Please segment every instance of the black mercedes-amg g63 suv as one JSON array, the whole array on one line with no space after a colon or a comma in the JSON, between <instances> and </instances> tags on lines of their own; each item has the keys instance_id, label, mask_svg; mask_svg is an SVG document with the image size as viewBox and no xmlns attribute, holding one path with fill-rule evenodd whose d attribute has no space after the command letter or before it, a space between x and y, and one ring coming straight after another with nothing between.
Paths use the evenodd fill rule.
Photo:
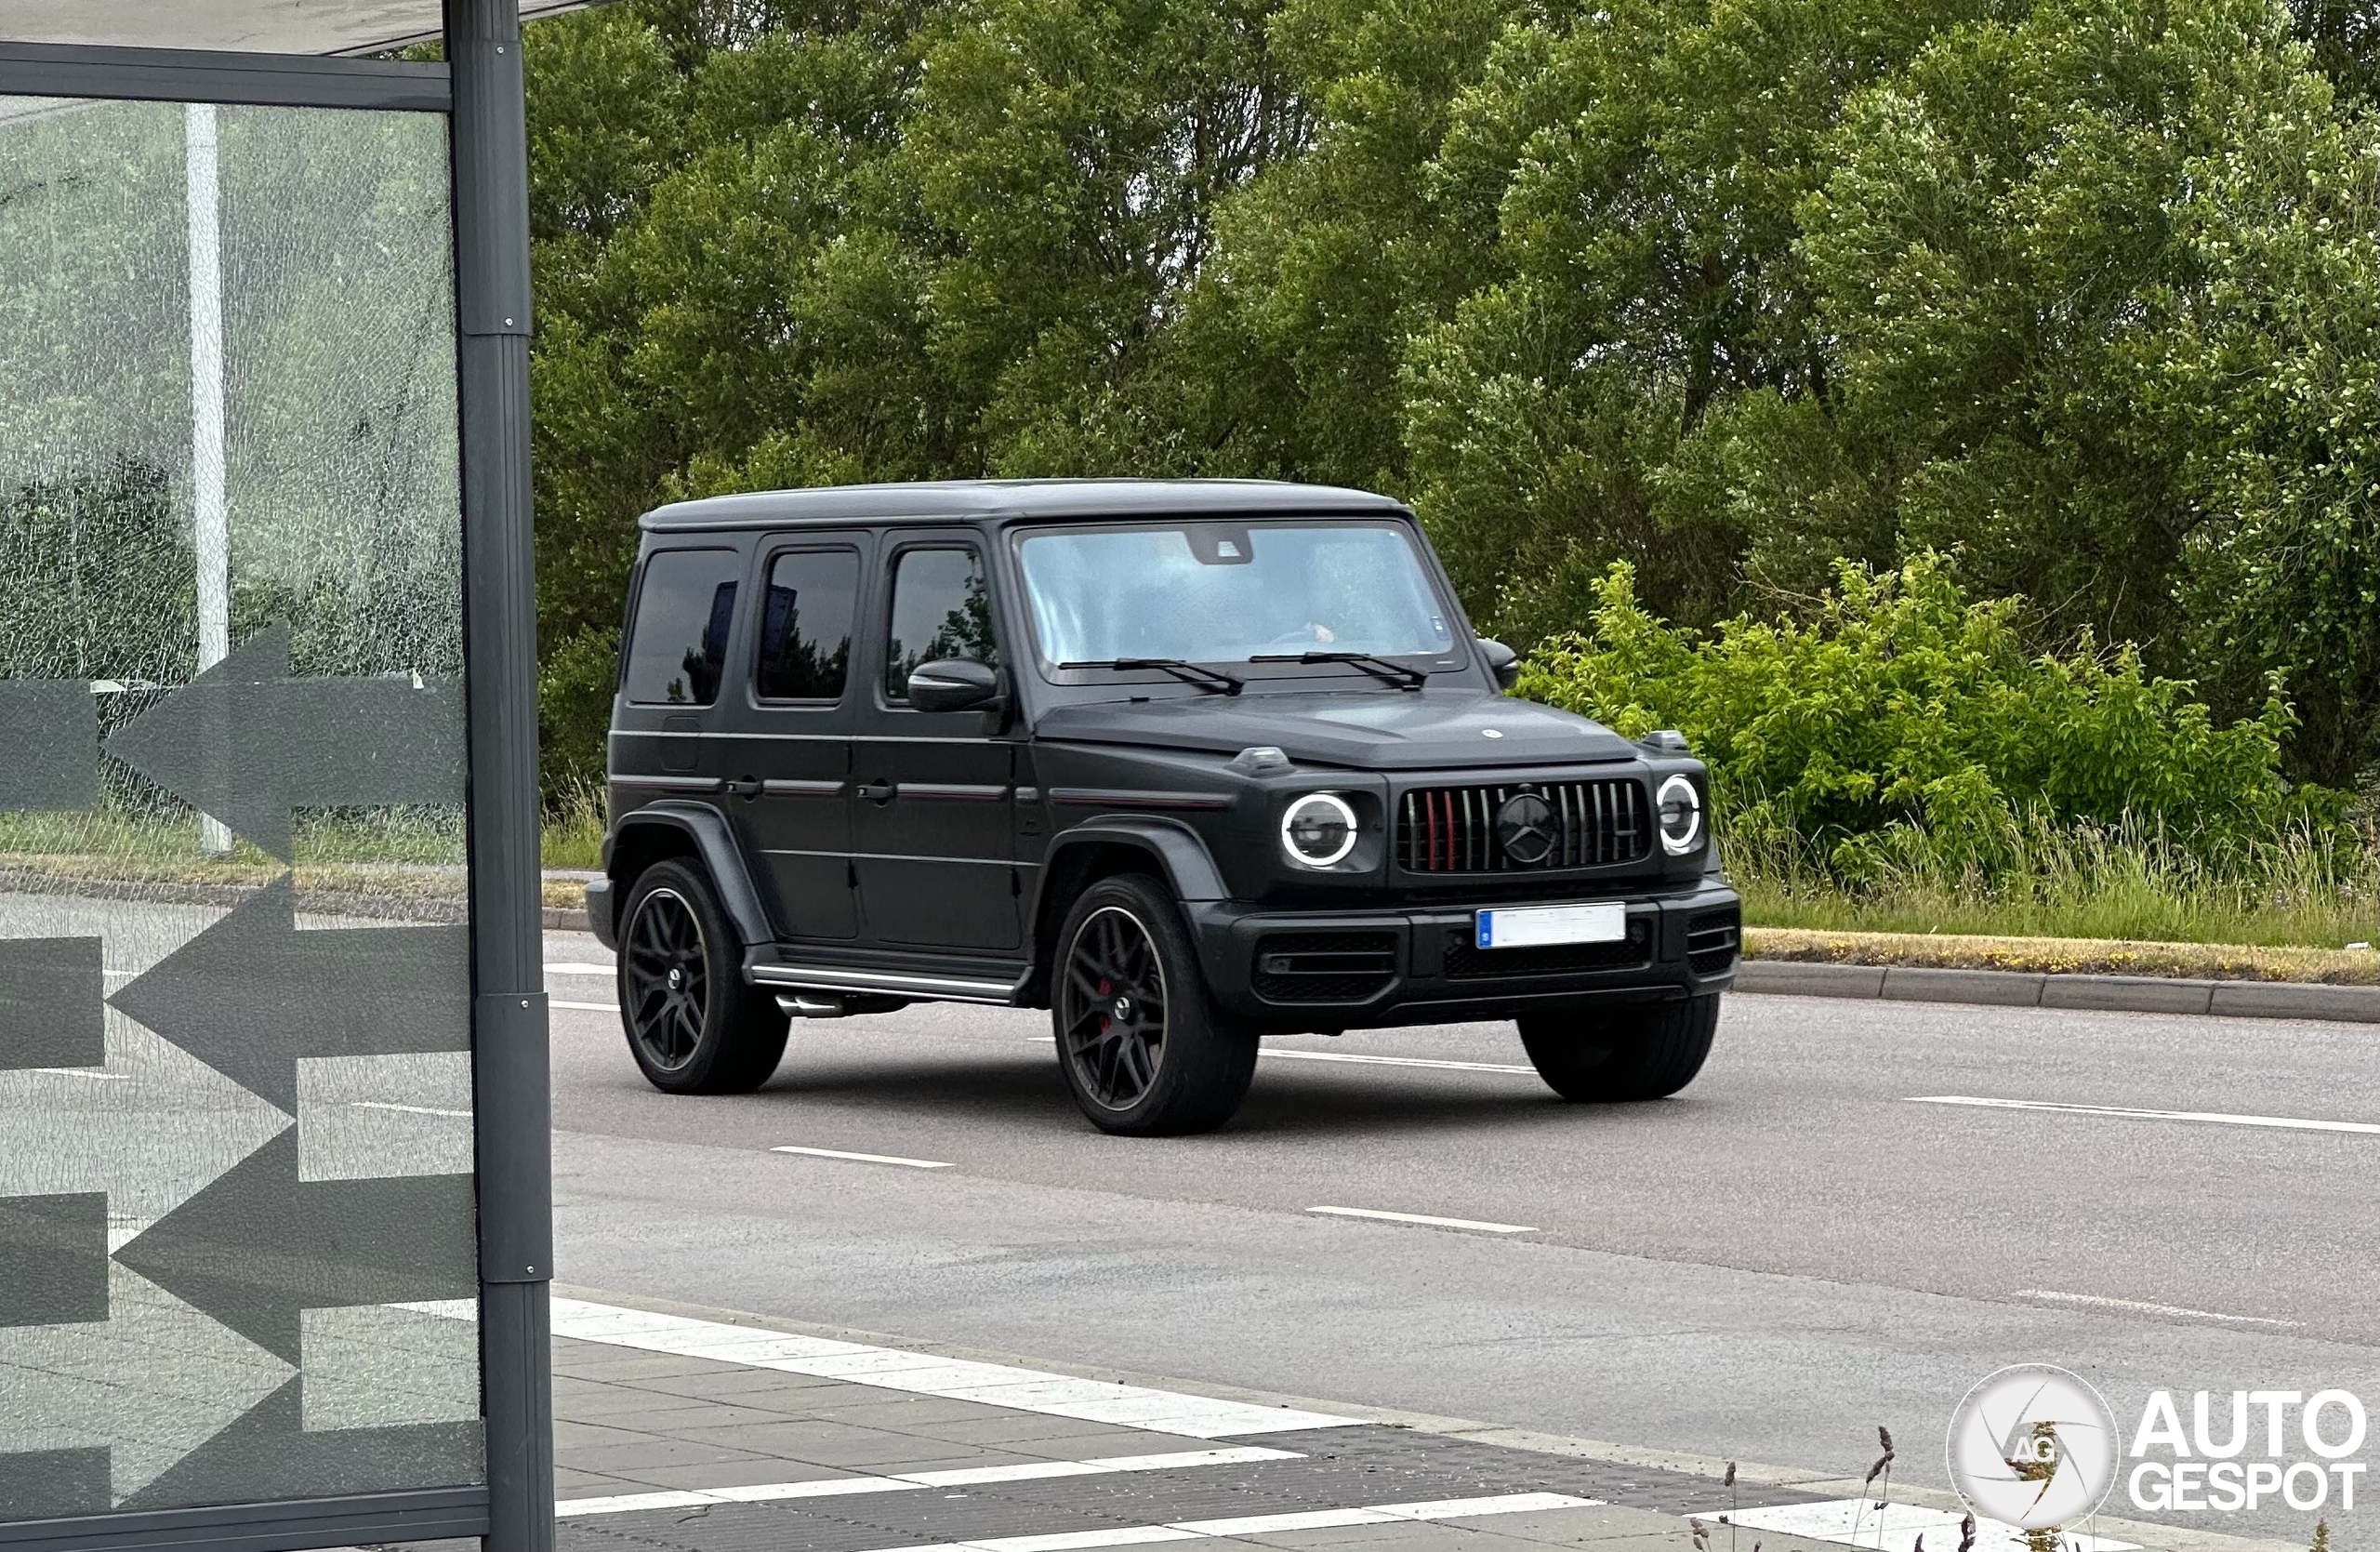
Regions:
<instances>
[{"instance_id":1,"label":"black mercedes-amg g63 suv","mask_svg":"<svg viewBox=\"0 0 2380 1552\"><path fill-rule=\"evenodd\" d=\"M675 504L646 515L613 715L604 876L587 891L595 933L618 952L618 996L630 1050L652 1083L680 1094L749 1091L779 1062L791 1018L882 1013L919 999L1051 1008L1063 1074L1087 1117L1111 1133L1183 1133L1221 1125L1243 1100L1263 1035L1511 1017L1545 1081L1573 1100L1646 1100L1683 1088L1703 1063L1737 960L1740 902L1717 871L1704 769L1673 733L1632 742L1588 720L1503 696L1517 670L1508 648L1474 636L1412 513L1394 500L1352 490L1257 482L1049 481L895 484L752 494Z\"/></svg>"}]
</instances>

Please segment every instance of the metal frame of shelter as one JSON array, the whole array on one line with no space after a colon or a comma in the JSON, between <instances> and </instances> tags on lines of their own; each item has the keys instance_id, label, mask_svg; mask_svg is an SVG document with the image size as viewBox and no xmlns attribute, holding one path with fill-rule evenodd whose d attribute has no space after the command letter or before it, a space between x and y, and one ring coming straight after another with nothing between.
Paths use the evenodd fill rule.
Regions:
<instances>
[{"instance_id":1,"label":"metal frame of shelter","mask_svg":"<svg viewBox=\"0 0 2380 1552\"><path fill-rule=\"evenodd\" d=\"M329 57L0 42L0 95L434 112L449 116L457 340L468 701L472 1046L485 1486L0 1523L0 1552L245 1552L478 1536L492 1552L543 1552L554 1543L549 1291L551 1259L549 1073L542 968L529 406L530 270L525 121L518 0L444 0L444 63L420 63Z\"/></svg>"}]
</instances>

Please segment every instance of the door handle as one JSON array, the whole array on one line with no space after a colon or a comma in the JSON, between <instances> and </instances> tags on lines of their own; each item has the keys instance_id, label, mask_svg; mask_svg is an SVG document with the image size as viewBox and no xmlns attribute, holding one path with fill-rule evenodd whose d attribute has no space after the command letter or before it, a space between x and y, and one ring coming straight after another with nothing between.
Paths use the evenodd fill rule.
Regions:
<instances>
[{"instance_id":1,"label":"door handle","mask_svg":"<svg viewBox=\"0 0 2380 1552\"><path fill-rule=\"evenodd\" d=\"M860 795L879 805L888 803L894 797L896 787L889 781L879 779L861 784L857 789Z\"/></svg>"},{"instance_id":2,"label":"door handle","mask_svg":"<svg viewBox=\"0 0 2380 1552\"><path fill-rule=\"evenodd\" d=\"M759 798L764 790L764 784L760 779L750 777L726 781L725 789L729 794L747 799Z\"/></svg>"}]
</instances>

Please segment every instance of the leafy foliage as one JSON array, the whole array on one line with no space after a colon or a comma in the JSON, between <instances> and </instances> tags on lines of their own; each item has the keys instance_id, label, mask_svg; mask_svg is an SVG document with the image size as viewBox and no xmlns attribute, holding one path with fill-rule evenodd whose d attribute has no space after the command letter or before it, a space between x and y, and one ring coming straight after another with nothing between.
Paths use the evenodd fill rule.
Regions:
<instances>
[{"instance_id":1,"label":"leafy foliage","mask_svg":"<svg viewBox=\"0 0 2380 1552\"><path fill-rule=\"evenodd\" d=\"M1737 616L1706 633L1668 624L1637 601L1632 569L1618 564L1599 582L1590 631L1556 639L1525 665L1519 693L1602 719L1629 736L1678 727L1711 764L1725 821L1749 846L1791 852L1857 883L1917 850L1950 869L1990 872L2019 860L2029 827L2140 827L2205 856L2249 843L2294 820L2336 816L2332 794L2293 789L2280 773L2281 744L2294 717L2276 691L2255 717L2220 726L2185 683L2150 675L2134 648L2101 649L2086 630L2064 652L2032 654L2016 627L2017 600L1970 602L1936 556L1921 555L1889 573L1840 563L1836 585L1805 618Z\"/></svg>"},{"instance_id":2,"label":"leafy foliage","mask_svg":"<svg viewBox=\"0 0 2380 1552\"><path fill-rule=\"evenodd\" d=\"M540 323L535 355L544 709L556 789L596 771L635 514L677 495L873 479L1087 473L1257 475L1370 484L1415 502L1478 623L1523 645L1560 636L1603 605L1606 567L1627 562L1649 609L1698 628L1761 610L1823 632L1842 562L1998 599L1993 652L2104 666L2106 694L2179 717L2185 680L2205 699L2209 749L2242 723L2266 730L2293 777L2347 787L2380 762L2380 131L2369 19L2320 0L628 0L527 29ZM1992 778L2010 803L2066 800ZM2276 672L2297 710L2271 720Z\"/></svg>"}]
</instances>

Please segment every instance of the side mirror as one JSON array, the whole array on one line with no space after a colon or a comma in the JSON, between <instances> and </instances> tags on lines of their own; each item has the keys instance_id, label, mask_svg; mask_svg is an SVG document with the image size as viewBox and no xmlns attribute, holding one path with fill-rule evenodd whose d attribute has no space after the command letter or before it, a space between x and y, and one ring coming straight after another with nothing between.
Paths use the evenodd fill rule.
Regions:
<instances>
[{"instance_id":1,"label":"side mirror","mask_svg":"<svg viewBox=\"0 0 2380 1552\"><path fill-rule=\"evenodd\" d=\"M1509 691L1517 683L1520 669L1520 657L1514 650L1501 642L1487 638L1476 638L1476 645L1501 690Z\"/></svg>"},{"instance_id":2,"label":"side mirror","mask_svg":"<svg viewBox=\"0 0 2380 1552\"><path fill-rule=\"evenodd\" d=\"M911 672L907 683L909 705L923 712L952 712L982 709L997 698L1000 688L996 671L983 663L966 659L943 659L923 663Z\"/></svg>"}]
</instances>

